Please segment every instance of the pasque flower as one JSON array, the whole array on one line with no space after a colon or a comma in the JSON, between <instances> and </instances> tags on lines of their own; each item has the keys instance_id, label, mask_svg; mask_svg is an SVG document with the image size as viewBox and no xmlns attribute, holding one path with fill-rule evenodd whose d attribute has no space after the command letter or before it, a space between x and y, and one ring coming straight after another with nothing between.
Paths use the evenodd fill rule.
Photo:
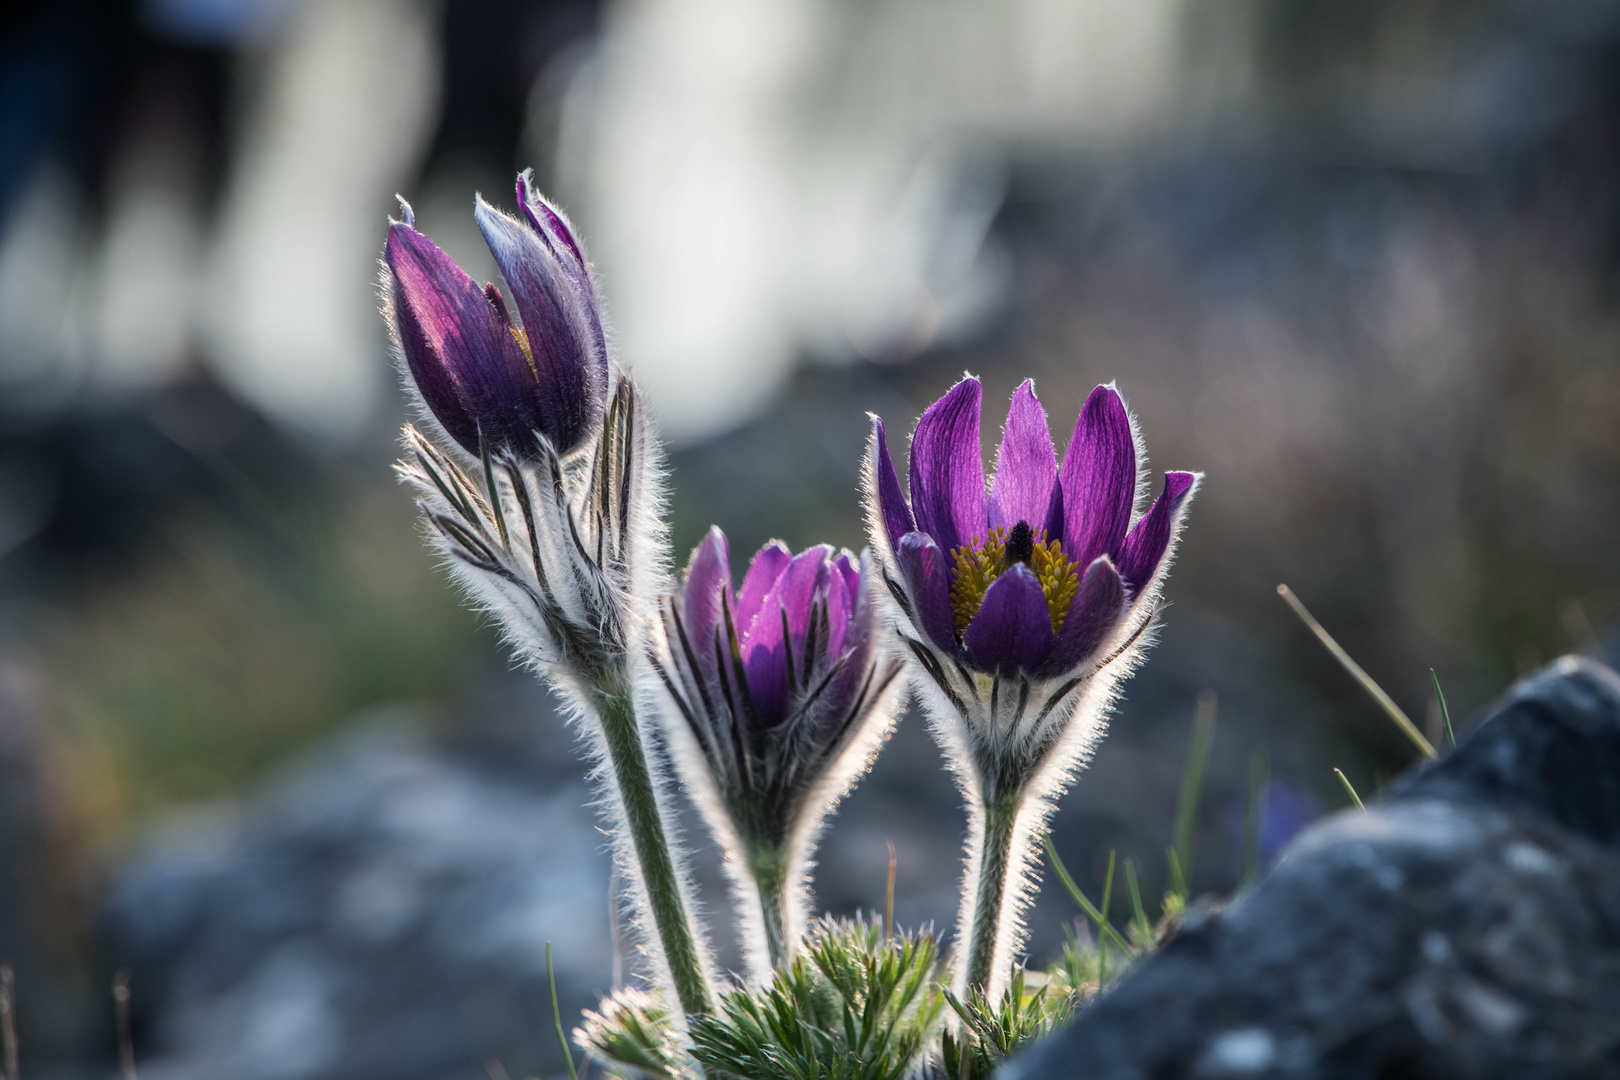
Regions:
<instances>
[{"instance_id":1,"label":"pasque flower","mask_svg":"<svg viewBox=\"0 0 1620 1080\"><path fill-rule=\"evenodd\" d=\"M1146 596L1168 549L1196 475L1185 472L1167 472L1161 497L1132 524L1139 483L1135 432L1122 400L1111 387L1098 387L1087 399L1060 469L1045 413L1028 380L1015 391L988 495L980 448L980 383L967 377L923 414L913 438L910 462L911 500L902 495L880 418L875 421L872 478L883 539L895 559L914 629L931 647L977 671L1006 677L1053 678L1073 670L1094 654L1127 612Z\"/></svg>"},{"instance_id":2,"label":"pasque flower","mask_svg":"<svg viewBox=\"0 0 1620 1080\"><path fill-rule=\"evenodd\" d=\"M987 487L980 445L981 384L968 376L924 412L911 439L908 498L902 491L881 419L875 418L867 465L869 531L898 614L899 634L913 658L936 734L952 754L974 812L973 826L961 937L968 942L959 977L967 985L997 992L1022 932L1018 916L1032 844L1051 806L1097 738L1121 677L1137 662L1152 624L1170 553L1199 476L1185 472L1165 473L1162 492L1144 514L1136 510L1144 485L1137 430L1115 389L1099 385L1085 401L1061 464L1032 381L1014 392L992 482Z\"/></svg>"},{"instance_id":3,"label":"pasque flower","mask_svg":"<svg viewBox=\"0 0 1620 1080\"><path fill-rule=\"evenodd\" d=\"M520 323L513 320L501 291L491 282L481 287L415 227L411 208L402 201L404 221L390 224L385 251L385 285L402 359L423 403L449 436L470 454L479 455L486 444L532 458L536 433L564 454L587 439L602 409L609 382L607 350L596 294L580 247L561 212L537 194L525 172L516 185L521 219L496 210L479 198L474 209L477 222L511 292Z\"/></svg>"},{"instance_id":4,"label":"pasque flower","mask_svg":"<svg viewBox=\"0 0 1620 1080\"><path fill-rule=\"evenodd\" d=\"M667 594L663 610L663 635L654 659L670 702L691 737L683 765L711 829L726 849L739 911L748 930L749 963L757 982L790 958L805 930L811 849L826 815L869 764L894 721L893 692L899 673L878 625L869 561L821 544L795 555L778 540L767 544L753 557L739 590L733 591L727 538L713 527L691 555L683 586Z\"/></svg>"},{"instance_id":5,"label":"pasque flower","mask_svg":"<svg viewBox=\"0 0 1620 1080\"><path fill-rule=\"evenodd\" d=\"M517 184L520 217L506 214L477 199L474 214L514 299L516 322L496 285L479 286L414 226L410 208L388 228L383 273L385 308L400 358L423 408L426 432L406 426L407 459L400 464L451 571L479 605L496 617L519 658L537 669L569 702L594 757L621 869L630 886L648 972L691 1016L711 1009L707 954L695 923L680 851L673 846L663 771L636 709L636 687L644 675L654 598L666 585L660 454L632 380L611 365L587 259L561 213L535 192L526 173Z\"/></svg>"}]
</instances>

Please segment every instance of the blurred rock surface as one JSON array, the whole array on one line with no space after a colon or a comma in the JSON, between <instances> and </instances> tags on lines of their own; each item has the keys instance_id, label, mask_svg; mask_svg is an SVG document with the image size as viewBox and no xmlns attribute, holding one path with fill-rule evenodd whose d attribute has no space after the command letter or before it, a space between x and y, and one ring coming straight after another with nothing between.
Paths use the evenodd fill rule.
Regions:
<instances>
[{"instance_id":1,"label":"blurred rock surface","mask_svg":"<svg viewBox=\"0 0 1620 1080\"><path fill-rule=\"evenodd\" d=\"M546 942L552 939L563 1014L573 1018L611 978L607 859L582 780L508 757L439 746L406 716L383 716L316 750L243 806L194 810L159 827L117 878L106 917L109 952L132 971L142 1075L152 1080L212 1077L409 1080L484 1077L486 1060L497 1059L515 1076L561 1070L546 985Z\"/></svg>"},{"instance_id":2,"label":"blurred rock surface","mask_svg":"<svg viewBox=\"0 0 1620 1080\"><path fill-rule=\"evenodd\" d=\"M1347 811L1309 830L1290 847L1268 879L1224 912L1194 917L1178 936L1071 1026L1009 1067L1006 1078L1256 1077L1323 1080L1620 1077L1620 677L1600 664L1567 657L1522 683L1453 753L1404 782L1366 813Z\"/></svg>"}]
</instances>

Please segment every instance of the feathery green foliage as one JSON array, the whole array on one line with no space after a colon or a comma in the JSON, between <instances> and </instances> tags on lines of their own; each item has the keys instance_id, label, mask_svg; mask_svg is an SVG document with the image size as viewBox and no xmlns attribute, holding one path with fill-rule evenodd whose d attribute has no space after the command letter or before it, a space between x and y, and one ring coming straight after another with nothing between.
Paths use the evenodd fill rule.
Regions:
<instances>
[{"instance_id":1,"label":"feathery green foliage","mask_svg":"<svg viewBox=\"0 0 1620 1080\"><path fill-rule=\"evenodd\" d=\"M622 989L604 1001L601 1011L585 1011L582 1026L574 1030L575 1042L589 1052L605 1060L613 1070L621 1075L642 1075L663 1080L695 1080L696 1074L681 1046L671 1012L651 993L634 989Z\"/></svg>"},{"instance_id":2,"label":"feathery green foliage","mask_svg":"<svg viewBox=\"0 0 1620 1080\"><path fill-rule=\"evenodd\" d=\"M677 1048L669 1012L655 1008L644 995L620 993L600 1014L592 1014L575 1038L615 1067L669 1080L685 1080L698 1075L695 1064L712 1080L900 1080L919 1061L937 1031L943 1001L937 978L938 946L930 933L886 936L880 921L824 921L814 928L800 954L763 989L738 989L721 996L718 1014L695 1017L691 1023L689 1060Z\"/></svg>"},{"instance_id":3,"label":"feathery green foliage","mask_svg":"<svg viewBox=\"0 0 1620 1080\"><path fill-rule=\"evenodd\" d=\"M929 933L887 938L879 921L822 922L796 959L761 992L737 991L722 997L719 1016L697 1018L692 1027L693 1055L711 1078L822 1080L899 1080L922 1054L941 1010L940 992L934 979L938 947Z\"/></svg>"},{"instance_id":4,"label":"feathery green foliage","mask_svg":"<svg viewBox=\"0 0 1620 1080\"><path fill-rule=\"evenodd\" d=\"M998 1065L1028 1043L1043 1036L1070 1017L1084 995L1083 983L1054 976L1034 990L1026 990L1026 973L1017 968L998 1006L993 1007L979 995L964 1002L947 990L944 997L960 1021L960 1030L943 1032L939 1059L931 1064L929 1075L947 1080L983 1080L991 1075ZM1071 947L1065 949L1065 961L1073 960L1076 970L1081 968L1079 951Z\"/></svg>"}]
</instances>

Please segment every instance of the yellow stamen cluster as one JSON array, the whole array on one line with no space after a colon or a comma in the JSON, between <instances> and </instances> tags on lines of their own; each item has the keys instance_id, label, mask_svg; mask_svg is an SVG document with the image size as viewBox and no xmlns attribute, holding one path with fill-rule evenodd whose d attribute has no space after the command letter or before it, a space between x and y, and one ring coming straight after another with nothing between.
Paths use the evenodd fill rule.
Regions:
<instances>
[{"instance_id":1,"label":"yellow stamen cluster","mask_svg":"<svg viewBox=\"0 0 1620 1080\"><path fill-rule=\"evenodd\" d=\"M954 566L951 577L950 598L952 617L956 632L960 635L978 612L990 584L1009 568L1006 552L1006 529L993 527L983 542L973 541L952 551ZM1029 565L1039 579L1054 632L1059 633L1079 585L1078 566L1063 550L1061 540L1047 542L1041 539L1044 531L1036 536Z\"/></svg>"}]
</instances>

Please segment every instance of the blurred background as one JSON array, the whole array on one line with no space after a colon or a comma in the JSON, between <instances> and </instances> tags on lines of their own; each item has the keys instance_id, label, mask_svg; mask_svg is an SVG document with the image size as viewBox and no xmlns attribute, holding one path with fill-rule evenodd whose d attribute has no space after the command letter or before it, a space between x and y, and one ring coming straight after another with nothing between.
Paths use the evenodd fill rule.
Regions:
<instances>
[{"instance_id":1,"label":"blurred background","mask_svg":"<svg viewBox=\"0 0 1620 1080\"><path fill-rule=\"evenodd\" d=\"M1237 886L1251 763L1269 763L1260 831L1266 855L1311 818L1343 807L1334 765L1369 793L1414 762L1413 750L1280 603L1284 581L1437 740L1432 667L1462 728L1515 677L1568 650L1615 656L1620 569L1620 7L1577 0L1201 0L61 0L9 4L0 19L0 960L15 966L24 1073L65 1079L114 1073L113 973L128 971L143 1076L424 1080L557 1074L544 953L553 941L566 1021L626 974L609 907L616 890L567 729L434 568L390 469L403 412L376 304L377 257L396 191L414 203L419 225L478 278L496 277L471 220L473 192L510 206L513 174L526 166L573 215L598 266L620 354L650 394L673 446L674 543L681 558L711 521L728 529L738 558L768 538L861 546L856 473L871 410L902 430L966 369L986 380L988 444L1016 382L1033 375L1062 439L1091 386L1115 379L1141 421L1155 466L1207 471L1173 580L1162 640L1055 822L1055 842L1084 887L1098 891L1109 850L1136 860L1150 901L1159 894L1198 694L1213 690L1219 718L1192 875L1195 893ZM835 822L821 856L819 900L838 914L880 907L892 838L900 922L951 927L963 825L957 799L919 720L910 716ZM1052 956L1074 908L1049 887L1031 918L1033 959ZM711 922L735 965L714 858L693 821Z\"/></svg>"}]
</instances>

